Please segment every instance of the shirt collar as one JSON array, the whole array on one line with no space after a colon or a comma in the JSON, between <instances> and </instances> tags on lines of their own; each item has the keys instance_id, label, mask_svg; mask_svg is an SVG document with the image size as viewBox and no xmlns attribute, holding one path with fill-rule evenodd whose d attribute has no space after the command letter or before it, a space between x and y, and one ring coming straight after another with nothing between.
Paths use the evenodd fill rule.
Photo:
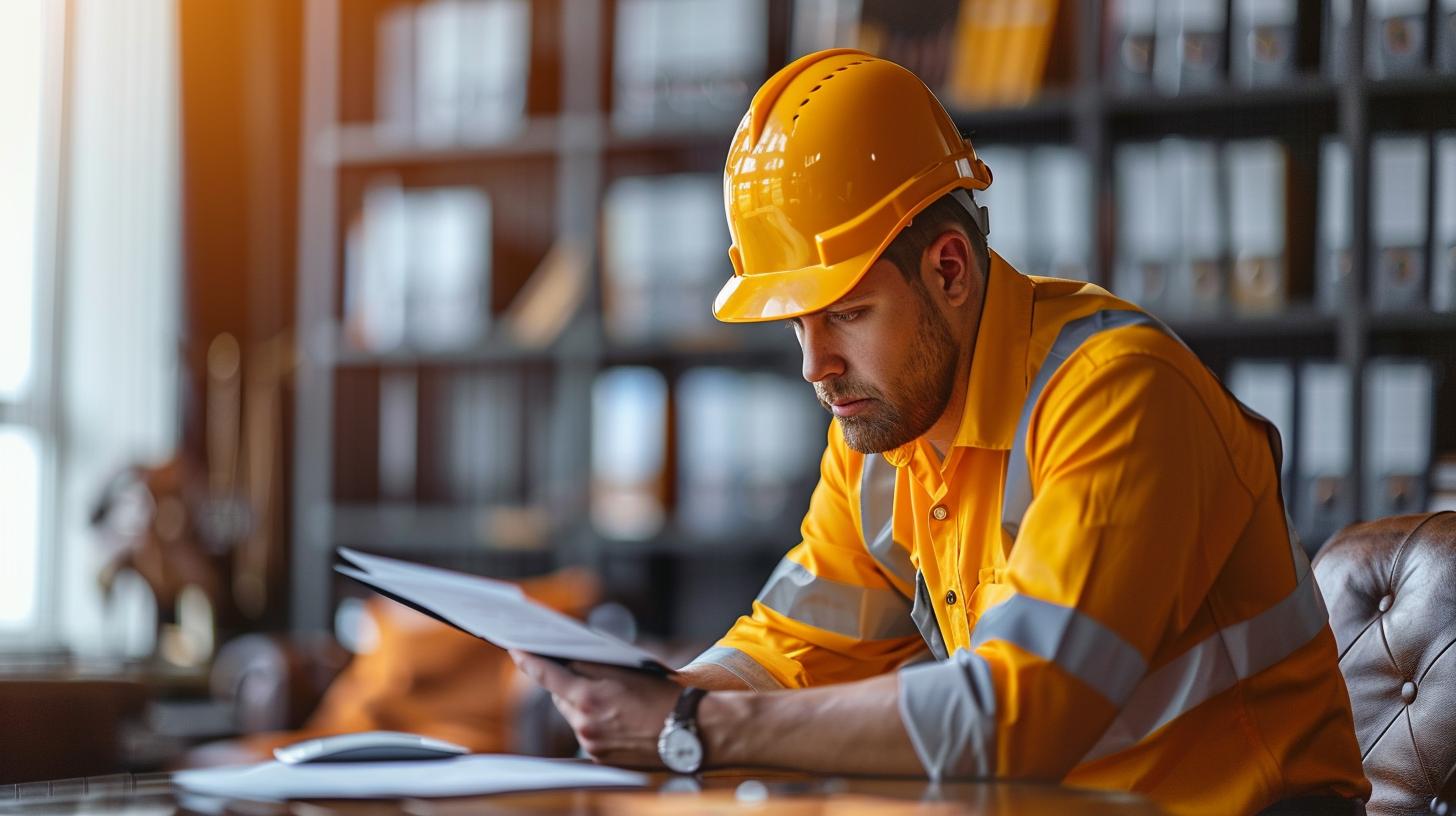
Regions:
<instances>
[{"instance_id":1,"label":"shirt collar","mask_svg":"<svg viewBox=\"0 0 1456 816\"><path fill-rule=\"evenodd\" d=\"M1011 448L1027 388L1027 356L1032 326L1034 291L1033 282L992 251L985 297L971 366L969 383L954 446L1007 450ZM911 460L916 446L923 440L918 439L883 454L891 464L901 468Z\"/></svg>"}]
</instances>

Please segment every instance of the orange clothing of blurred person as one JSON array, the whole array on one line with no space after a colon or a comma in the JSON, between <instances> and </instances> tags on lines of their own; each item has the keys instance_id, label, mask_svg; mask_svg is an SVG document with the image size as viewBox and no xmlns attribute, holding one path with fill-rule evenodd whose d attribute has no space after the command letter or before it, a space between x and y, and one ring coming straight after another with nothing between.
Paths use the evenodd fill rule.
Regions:
<instances>
[{"instance_id":1,"label":"orange clothing of blurred person","mask_svg":"<svg viewBox=\"0 0 1456 816\"><path fill-rule=\"evenodd\" d=\"M750 763L824 772L1047 780L1145 794L1177 814L1250 814L1281 803L1314 812L1357 813L1369 794L1324 604L1283 508L1278 431L1234 399L1188 349L1158 320L1092 284L1024 276L988 248L988 214L973 198L993 177L923 83L899 66L853 50L809 54L780 71L757 93L734 138L724 175L735 272L713 306L721 321L790 321L803 352L803 375L834 417L802 534L742 619L673 683L600 667L564 667L516 653L517 664L552 692L586 750L601 761L690 770Z\"/></svg>"}]
</instances>

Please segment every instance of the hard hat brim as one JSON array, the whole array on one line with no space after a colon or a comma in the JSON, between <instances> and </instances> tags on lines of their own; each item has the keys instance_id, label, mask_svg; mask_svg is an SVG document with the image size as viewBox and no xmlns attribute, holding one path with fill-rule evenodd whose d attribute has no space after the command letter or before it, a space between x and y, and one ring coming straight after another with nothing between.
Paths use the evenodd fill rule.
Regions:
<instances>
[{"instance_id":1,"label":"hard hat brim","mask_svg":"<svg viewBox=\"0 0 1456 816\"><path fill-rule=\"evenodd\" d=\"M734 275L722 287L714 300L713 315L720 321L730 323L751 323L789 319L825 309L850 292L880 256L884 248L877 248L829 265L814 265L798 269L750 275Z\"/></svg>"}]
</instances>

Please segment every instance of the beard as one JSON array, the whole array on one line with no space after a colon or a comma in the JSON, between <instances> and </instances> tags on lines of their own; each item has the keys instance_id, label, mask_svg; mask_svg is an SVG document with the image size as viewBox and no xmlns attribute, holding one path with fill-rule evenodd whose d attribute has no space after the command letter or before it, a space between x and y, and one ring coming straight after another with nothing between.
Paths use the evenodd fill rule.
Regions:
<instances>
[{"instance_id":1,"label":"beard","mask_svg":"<svg viewBox=\"0 0 1456 816\"><path fill-rule=\"evenodd\" d=\"M847 376L815 383L816 396L825 409L832 411L831 402L861 398L872 401L867 409L853 416L836 417L848 447L865 454L880 453L897 448L926 433L943 414L953 393L960 350L946 320L929 300L928 294L921 290L919 324L911 344L911 353L902 374L885 390Z\"/></svg>"}]
</instances>

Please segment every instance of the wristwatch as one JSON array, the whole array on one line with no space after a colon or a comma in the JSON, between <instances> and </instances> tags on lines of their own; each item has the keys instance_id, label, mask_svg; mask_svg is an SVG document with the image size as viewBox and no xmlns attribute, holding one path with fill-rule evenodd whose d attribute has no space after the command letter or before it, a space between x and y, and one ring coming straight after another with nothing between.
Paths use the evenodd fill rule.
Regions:
<instances>
[{"instance_id":1,"label":"wristwatch","mask_svg":"<svg viewBox=\"0 0 1456 816\"><path fill-rule=\"evenodd\" d=\"M703 767L705 755L704 745L700 736L696 716L698 705L707 693L707 689L687 688L682 692L674 709L666 720L658 740L658 752L661 760L671 771L682 774L695 774Z\"/></svg>"}]
</instances>

